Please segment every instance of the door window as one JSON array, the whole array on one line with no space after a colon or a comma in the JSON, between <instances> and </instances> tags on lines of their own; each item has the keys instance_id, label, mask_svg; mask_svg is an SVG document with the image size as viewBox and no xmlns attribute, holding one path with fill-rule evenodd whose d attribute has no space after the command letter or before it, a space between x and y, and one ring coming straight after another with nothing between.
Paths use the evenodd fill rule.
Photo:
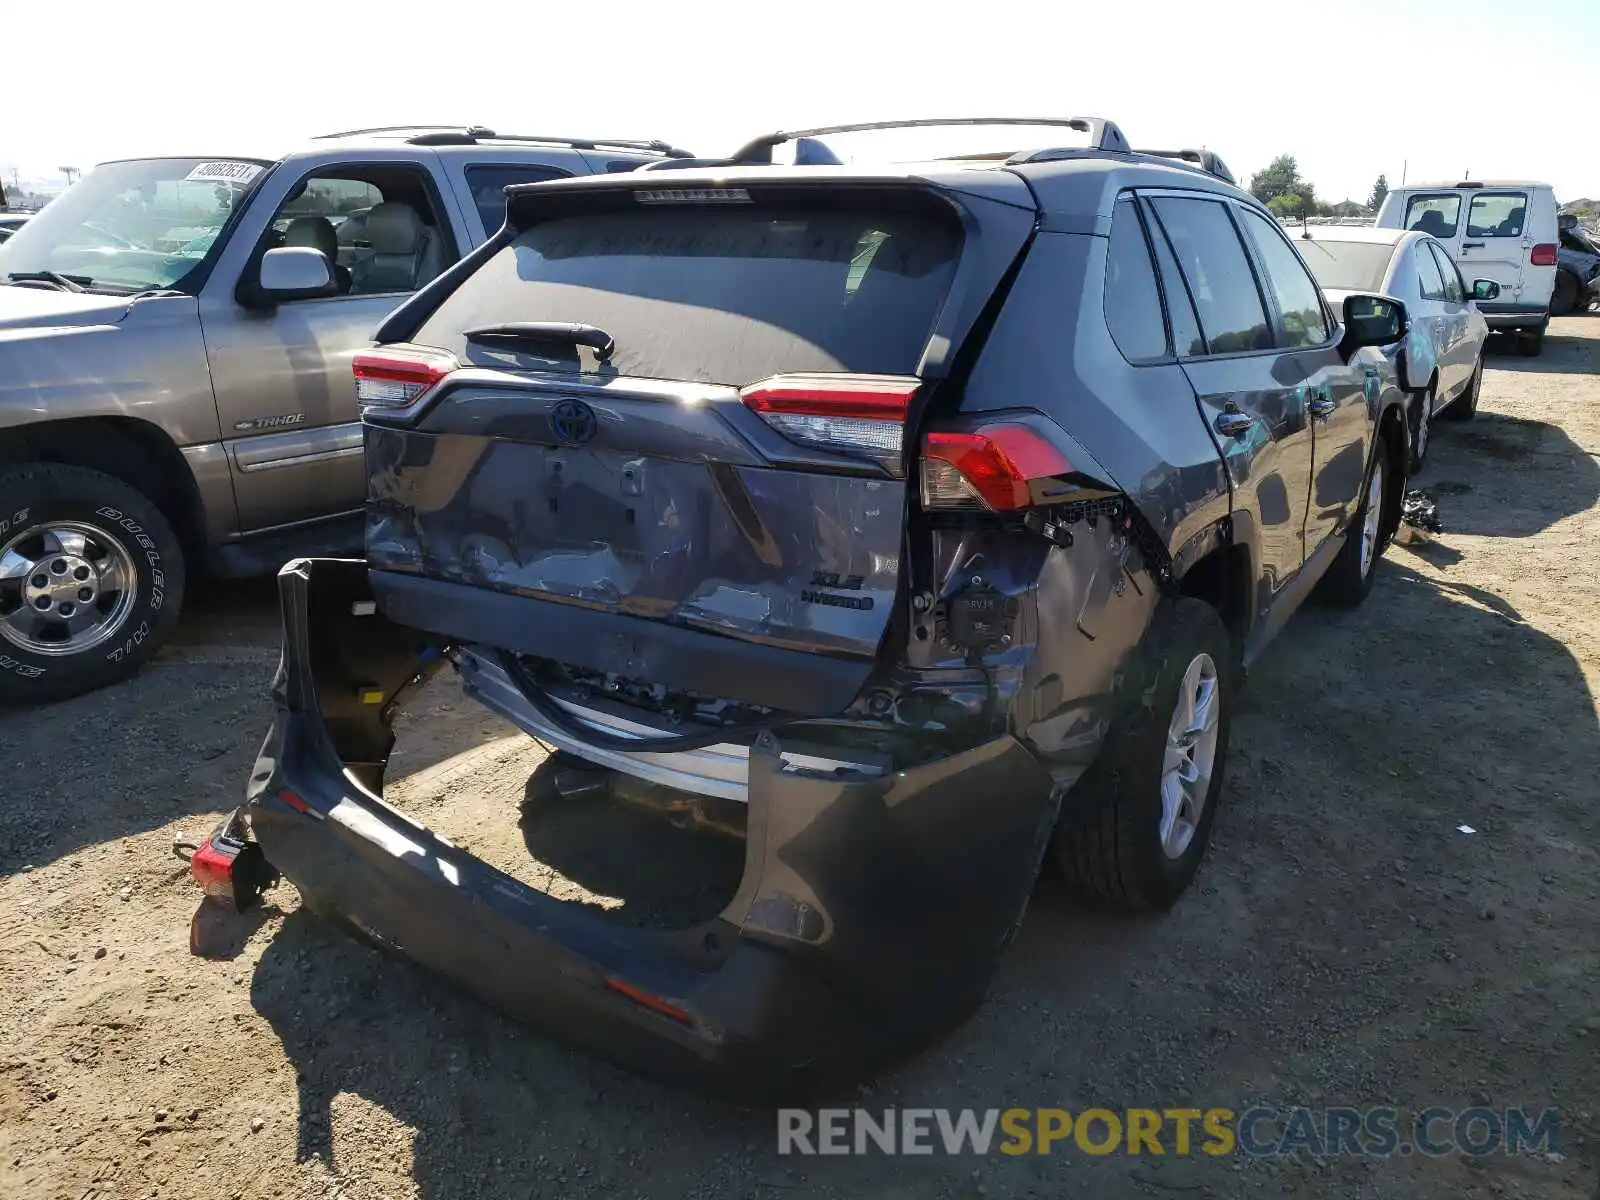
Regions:
<instances>
[{"instance_id":1,"label":"door window","mask_svg":"<svg viewBox=\"0 0 1600 1200\"><path fill-rule=\"evenodd\" d=\"M1187 283L1182 276L1165 235L1152 225L1150 229L1173 344L1179 356L1204 356L1206 350Z\"/></svg>"},{"instance_id":2,"label":"door window","mask_svg":"<svg viewBox=\"0 0 1600 1200\"><path fill-rule=\"evenodd\" d=\"M1104 296L1107 323L1113 338L1125 358L1132 363L1155 361L1167 357L1169 350L1156 278L1141 221L1131 199L1123 198L1116 202L1109 241Z\"/></svg>"},{"instance_id":3,"label":"door window","mask_svg":"<svg viewBox=\"0 0 1600 1200\"><path fill-rule=\"evenodd\" d=\"M492 234L505 224L506 203L503 189L516 184L539 182L570 177L570 172L545 164L493 165L469 165L465 170L465 176L485 234Z\"/></svg>"},{"instance_id":4,"label":"door window","mask_svg":"<svg viewBox=\"0 0 1600 1200\"><path fill-rule=\"evenodd\" d=\"M1424 298L1439 301L1446 300L1445 284L1438 265L1432 254L1428 244L1424 242L1417 245L1414 250L1414 261L1418 272L1421 294Z\"/></svg>"},{"instance_id":5,"label":"door window","mask_svg":"<svg viewBox=\"0 0 1600 1200\"><path fill-rule=\"evenodd\" d=\"M1425 243L1437 262L1443 281L1446 300L1451 303L1464 304L1466 297L1465 287L1456 265L1443 246L1435 242Z\"/></svg>"},{"instance_id":6,"label":"door window","mask_svg":"<svg viewBox=\"0 0 1600 1200\"><path fill-rule=\"evenodd\" d=\"M296 185L276 212L263 238L264 249L294 245L320 250L330 262L339 294L355 296L413 292L439 274L456 256L454 242L427 174L418 167L393 164L373 164L336 168L310 175Z\"/></svg>"},{"instance_id":7,"label":"door window","mask_svg":"<svg viewBox=\"0 0 1600 1200\"><path fill-rule=\"evenodd\" d=\"M1225 206L1217 201L1164 196L1152 202L1197 308L1202 333L1211 354L1270 349L1274 342L1265 306L1246 252Z\"/></svg>"},{"instance_id":8,"label":"door window","mask_svg":"<svg viewBox=\"0 0 1600 1200\"><path fill-rule=\"evenodd\" d=\"M1292 348L1320 346L1329 339L1329 331L1319 289L1304 262L1286 240L1277 224L1268 220L1252 209L1241 208L1244 224L1260 254L1267 283L1277 302L1286 346Z\"/></svg>"},{"instance_id":9,"label":"door window","mask_svg":"<svg viewBox=\"0 0 1600 1200\"><path fill-rule=\"evenodd\" d=\"M1405 228L1419 230L1435 237L1446 238L1453 237L1459 222L1461 203L1460 196L1452 193L1411 196L1406 211Z\"/></svg>"},{"instance_id":10,"label":"door window","mask_svg":"<svg viewBox=\"0 0 1600 1200\"><path fill-rule=\"evenodd\" d=\"M1494 193L1474 195L1468 211L1467 238L1513 238L1522 236L1526 214L1527 196L1523 193Z\"/></svg>"}]
</instances>

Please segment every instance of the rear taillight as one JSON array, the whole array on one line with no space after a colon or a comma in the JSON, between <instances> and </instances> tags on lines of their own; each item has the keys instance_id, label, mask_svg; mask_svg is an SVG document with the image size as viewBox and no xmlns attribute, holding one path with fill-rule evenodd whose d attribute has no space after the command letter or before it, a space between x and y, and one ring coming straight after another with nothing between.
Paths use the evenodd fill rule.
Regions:
<instances>
[{"instance_id":1,"label":"rear taillight","mask_svg":"<svg viewBox=\"0 0 1600 1200\"><path fill-rule=\"evenodd\" d=\"M1558 259L1558 248L1556 244L1538 244L1532 247L1530 258L1531 264L1535 266L1556 266Z\"/></svg>"},{"instance_id":2,"label":"rear taillight","mask_svg":"<svg viewBox=\"0 0 1600 1200\"><path fill-rule=\"evenodd\" d=\"M352 361L358 402L363 409L396 409L408 406L430 390L460 365L452 355L438 351L386 350L359 352Z\"/></svg>"},{"instance_id":3,"label":"rear taillight","mask_svg":"<svg viewBox=\"0 0 1600 1200\"><path fill-rule=\"evenodd\" d=\"M921 381L913 377L836 374L793 374L775 376L741 390L742 402L775 429L796 442L835 451L885 457L901 454L907 413Z\"/></svg>"},{"instance_id":4,"label":"rear taillight","mask_svg":"<svg viewBox=\"0 0 1600 1200\"><path fill-rule=\"evenodd\" d=\"M924 439L921 456L920 491L924 509L1005 512L1021 510L1044 500L1041 489L1056 491L1049 483L1074 470L1063 454L1042 435L1022 425L995 424L974 432L930 432Z\"/></svg>"}]
</instances>

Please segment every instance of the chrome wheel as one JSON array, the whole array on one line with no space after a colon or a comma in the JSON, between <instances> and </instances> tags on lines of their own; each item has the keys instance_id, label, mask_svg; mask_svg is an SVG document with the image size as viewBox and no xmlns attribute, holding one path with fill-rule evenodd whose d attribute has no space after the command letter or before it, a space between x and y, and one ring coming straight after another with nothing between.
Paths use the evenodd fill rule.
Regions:
<instances>
[{"instance_id":1,"label":"chrome wheel","mask_svg":"<svg viewBox=\"0 0 1600 1200\"><path fill-rule=\"evenodd\" d=\"M1377 554L1383 497L1383 464L1380 457L1374 464L1365 503L1363 524L1361 533L1360 574L1363 579L1369 574Z\"/></svg>"},{"instance_id":2,"label":"chrome wheel","mask_svg":"<svg viewBox=\"0 0 1600 1200\"><path fill-rule=\"evenodd\" d=\"M1188 850L1197 832L1209 792L1219 738L1219 682L1216 664L1210 655L1202 652L1190 662L1180 685L1169 729L1161 783L1162 812L1159 832L1163 853L1170 859L1178 859Z\"/></svg>"},{"instance_id":3,"label":"chrome wheel","mask_svg":"<svg viewBox=\"0 0 1600 1200\"><path fill-rule=\"evenodd\" d=\"M0 547L0 637L20 649L36 655L61 656L79 654L110 639L127 619L136 599L137 575L131 555L119 540L89 524L65 521L45 524L22 531Z\"/></svg>"}]
</instances>

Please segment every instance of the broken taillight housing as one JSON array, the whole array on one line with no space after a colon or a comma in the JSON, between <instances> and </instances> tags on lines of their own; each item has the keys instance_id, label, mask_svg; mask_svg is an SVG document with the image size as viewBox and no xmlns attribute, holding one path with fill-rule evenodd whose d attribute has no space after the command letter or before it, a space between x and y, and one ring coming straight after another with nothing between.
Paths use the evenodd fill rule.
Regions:
<instances>
[{"instance_id":1,"label":"broken taillight housing","mask_svg":"<svg viewBox=\"0 0 1600 1200\"><path fill-rule=\"evenodd\" d=\"M1542 243L1532 246L1530 254L1530 264L1534 266L1545 267L1558 265L1558 246L1553 243Z\"/></svg>"},{"instance_id":2,"label":"broken taillight housing","mask_svg":"<svg viewBox=\"0 0 1600 1200\"><path fill-rule=\"evenodd\" d=\"M882 459L898 457L902 452L905 424L910 405L921 381L915 377L818 373L777 375L742 389L741 398L744 404L780 433L801 444L844 453L863 454Z\"/></svg>"},{"instance_id":3,"label":"broken taillight housing","mask_svg":"<svg viewBox=\"0 0 1600 1200\"><path fill-rule=\"evenodd\" d=\"M358 403L363 410L390 410L404 408L418 400L460 365L453 355L443 352L395 349L358 352L352 362Z\"/></svg>"},{"instance_id":4,"label":"broken taillight housing","mask_svg":"<svg viewBox=\"0 0 1600 1200\"><path fill-rule=\"evenodd\" d=\"M174 846L180 852L192 845L188 858L190 875L207 896L229 902L237 911L243 911L259 899L263 891L275 885L279 877L277 872L266 860L258 843L250 840L241 815L237 810L226 819L206 838L196 846L191 843Z\"/></svg>"},{"instance_id":5,"label":"broken taillight housing","mask_svg":"<svg viewBox=\"0 0 1600 1200\"><path fill-rule=\"evenodd\" d=\"M1074 470L1064 455L1041 434L1025 425L998 423L970 432L931 432L924 438L920 462L920 495L924 510L959 510L983 512L1011 512L1025 509L1040 501L1039 488Z\"/></svg>"}]
</instances>

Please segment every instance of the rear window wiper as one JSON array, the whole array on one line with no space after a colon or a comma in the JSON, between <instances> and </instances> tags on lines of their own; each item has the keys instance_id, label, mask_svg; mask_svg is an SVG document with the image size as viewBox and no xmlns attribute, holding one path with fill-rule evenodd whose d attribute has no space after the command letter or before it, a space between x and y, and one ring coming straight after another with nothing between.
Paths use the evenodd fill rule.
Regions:
<instances>
[{"instance_id":1,"label":"rear window wiper","mask_svg":"<svg viewBox=\"0 0 1600 1200\"><path fill-rule=\"evenodd\" d=\"M466 341L473 343L490 343L501 341L540 343L554 343L592 348L598 362L606 362L615 351L614 337L596 326L581 323L547 322L512 322L469 330L465 332Z\"/></svg>"},{"instance_id":2,"label":"rear window wiper","mask_svg":"<svg viewBox=\"0 0 1600 1200\"><path fill-rule=\"evenodd\" d=\"M10 272L7 276L8 281L15 283L45 283L53 285L59 290L77 293L84 292L93 281L91 277L76 275L71 276L48 270L38 271Z\"/></svg>"}]
</instances>

